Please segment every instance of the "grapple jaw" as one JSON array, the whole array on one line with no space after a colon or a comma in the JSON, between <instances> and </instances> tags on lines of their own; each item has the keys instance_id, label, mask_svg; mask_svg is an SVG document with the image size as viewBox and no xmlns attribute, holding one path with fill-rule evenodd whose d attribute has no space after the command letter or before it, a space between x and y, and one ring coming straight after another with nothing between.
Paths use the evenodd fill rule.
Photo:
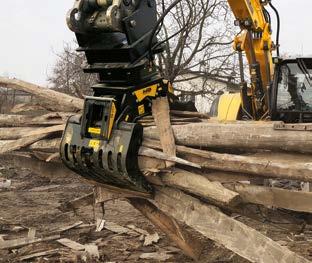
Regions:
<instances>
[{"instance_id":1,"label":"grapple jaw","mask_svg":"<svg viewBox=\"0 0 312 263\"><path fill-rule=\"evenodd\" d=\"M143 129L141 125L136 123L131 123L121 122L113 129L109 140L84 137L81 132L82 131L81 118L73 115L68 121L61 142L61 156L62 160L68 168L85 178L117 189L124 189L140 193L146 193L151 194L153 190L149 185L140 170L138 163L138 152L141 144L143 133Z\"/></svg>"}]
</instances>

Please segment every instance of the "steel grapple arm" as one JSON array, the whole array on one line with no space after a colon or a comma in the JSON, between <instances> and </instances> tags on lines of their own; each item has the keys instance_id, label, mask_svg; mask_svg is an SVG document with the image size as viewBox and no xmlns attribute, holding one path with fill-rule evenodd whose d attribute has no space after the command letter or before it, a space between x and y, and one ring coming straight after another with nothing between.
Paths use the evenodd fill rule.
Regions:
<instances>
[{"instance_id":1,"label":"steel grapple arm","mask_svg":"<svg viewBox=\"0 0 312 263\"><path fill-rule=\"evenodd\" d=\"M157 39L151 34L157 22L155 0L140 0L136 1L124 0L77 0L67 16L67 22L70 29L75 33L79 47L78 51L85 53L88 65L84 70L87 73L94 73L98 75L98 83L92 87L93 95L85 99L85 104L82 116L70 118L63 136L61 146L61 156L64 163L71 169L85 178L116 188L125 188L132 191L144 193L151 193L152 189L145 180L138 167L138 151L141 143L143 129L136 121L151 112L152 100L159 96L166 96L171 85L160 77L152 61L155 53L162 51L158 49L150 50L150 44L157 45Z\"/></svg>"}]
</instances>

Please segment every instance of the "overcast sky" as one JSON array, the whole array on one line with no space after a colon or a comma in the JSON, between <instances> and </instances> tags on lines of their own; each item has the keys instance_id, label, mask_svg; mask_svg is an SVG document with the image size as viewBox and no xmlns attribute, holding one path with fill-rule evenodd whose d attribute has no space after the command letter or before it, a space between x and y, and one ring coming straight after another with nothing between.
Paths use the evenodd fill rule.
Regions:
<instances>
[{"instance_id":1,"label":"overcast sky","mask_svg":"<svg viewBox=\"0 0 312 263\"><path fill-rule=\"evenodd\" d=\"M73 33L68 30L65 21L66 13L72 6L74 0L51 0L47 1L37 0L10 0L1 2L0 29L1 34L0 49L0 75L20 78L24 80L40 84L46 84L47 76L55 61L55 52L61 51L65 42L71 42L74 38ZM312 23L312 0L274 0L273 2L279 10L282 22L281 35L281 52L289 54L312 54L312 35L311 31Z\"/></svg>"}]
</instances>

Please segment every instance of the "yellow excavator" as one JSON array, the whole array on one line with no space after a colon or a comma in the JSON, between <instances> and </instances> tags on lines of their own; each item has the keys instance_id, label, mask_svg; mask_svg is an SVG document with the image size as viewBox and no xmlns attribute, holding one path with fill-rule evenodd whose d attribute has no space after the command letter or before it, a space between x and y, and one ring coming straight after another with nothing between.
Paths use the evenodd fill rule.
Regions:
<instances>
[{"instance_id":1,"label":"yellow excavator","mask_svg":"<svg viewBox=\"0 0 312 263\"><path fill-rule=\"evenodd\" d=\"M312 121L312 58L300 58L284 59L280 58L279 45L280 20L278 12L271 2L271 0L228 0L229 5L236 19L235 24L240 27L241 33L234 40L234 49L239 53L239 60L241 83L240 93L225 94L216 99L210 113L221 121L246 120L276 120L283 121L287 123L300 123ZM272 33L271 16L267 9L268 6L272 8L277 17L277 32L276 45L272 40ZM245 81L244 70L243 53L245 53L249 65L250 77L250 85ZM276 57L272 56L273 51L276 51Z\"/></svg>"},{"instance_id":2,"label":"yellow excavator","mask_svg":"<svg viewBox=\"0 0 312 263\"><path fill-rule=\"evenodd\" d=\"M69 168L87 179L96 181L111 188L123 188L142 193L153 193L152 188L141 173L138 166L138 152L142 140L143 129L137 120L151 113L152 102L155 98L172 94L172 86L160 76L154 61L155 54L163 51L162 44L156 37L165 17L181 0L176 0L170 4L158 19L155 0L75 0L74 6L69 12L67 18L68 27L75 33L79 47L78 51L85 53L88 65L84 70L87 73L94 73L98 75L98 83L91 87L94 95L86 97L83 115L71 117L68 121L62 138L60 151L62 160ZM218 98L214 113L221 120L264 120L268 119L289 122L299 122L312 121L312 88L311 84L312 60L308 58L299 58L283 60L279 58L279 40L274 46L271 36L271 18L266 8L269 4L278 15L277 11L269 0L227 0L236 18L236 23L243 31L234 39L234 46L239 55L241 79L241 93L224 95ZM250 85L245 81L244 74L243 51L246 54L250 70ZM272 52L277 49L277 58L272 58Z\"/></svg>"}]
</instances>

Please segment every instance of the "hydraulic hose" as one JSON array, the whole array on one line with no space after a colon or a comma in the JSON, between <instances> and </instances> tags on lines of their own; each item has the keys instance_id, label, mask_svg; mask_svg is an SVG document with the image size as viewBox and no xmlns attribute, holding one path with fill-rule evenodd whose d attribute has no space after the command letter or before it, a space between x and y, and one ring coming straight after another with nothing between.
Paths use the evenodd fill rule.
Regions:
<instances>
[{"instance_id":1,"label":"hydraulic hose","mask_svg":"<svg viewBox=\"0 0 312 263\"><path fill-rule=\"evenodd\" d=\"M274 5L270 2L269 4L271 8L272 8L276 15L277 21L277 28L276 43L276 48L278 58L280 56L280 52L279 47L280 47L279 43L280 35L280 18L278 10L276 9Z\"/></svg>"}]
</instances>

